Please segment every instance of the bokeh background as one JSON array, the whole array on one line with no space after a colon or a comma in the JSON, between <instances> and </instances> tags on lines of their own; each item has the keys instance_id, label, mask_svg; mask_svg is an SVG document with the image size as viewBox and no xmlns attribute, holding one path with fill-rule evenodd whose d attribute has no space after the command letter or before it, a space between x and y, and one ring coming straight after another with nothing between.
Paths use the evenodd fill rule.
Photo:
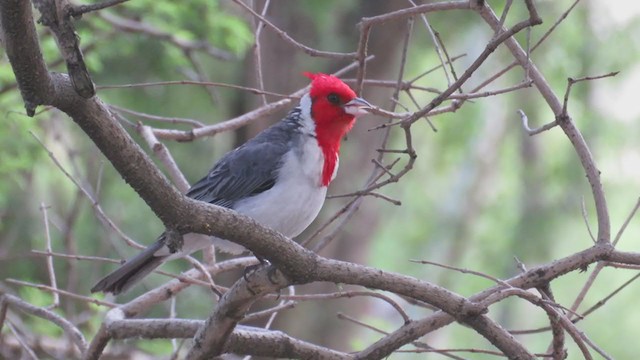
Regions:
<instances>
[{"instance_id":1,"label":"bokeh background","mask_svg":"<svg viewBox=\"0 0 640 360\"><path fill-rule=\"evenodd\" d=\"M397 183L383 188L381 192L402 202L400 207L378 198L367 198L323 255L403 273L441 285L466 296L492 285L489 280L432 266L413 263L409 259L427 260L478 271L503 279L518 274L515 257L529 268L581 250L592 244L582 212L593 229L596 225L590 190L578 159L565 135L557 128L529 138L515 110L524 109L534 127L553 121L553 116L534 87L512 93L473 100L454 113L430 117L436 132L423 120L412 128L418 159L413 170ZM92 206L73 183L60 172L30 132L40 137L65 168L98 198L105 212L124 232L141 243L151 243L163 225L66 115L43 107L33 119L26 116L10 65L0 49L0 279L12 278L39 283L48 283L44 259L29 252L46 246L41 204L48 206L54 252L125 258L135 253L95 217ZM577 84L572 90L568 109L585 137L601 171L615 234L640 196L640 61L640 6L637 2L582 0L531 57L560 96L565 93L567 79L619 71L618 76ZM97 86L172 80L204 80L256 87L253 19L233 2L205 0L182 2L136 0L76 21L90 71ZM410 6L403 1L273 0L266 17L298 41L316 49L347 52L356 50L359 33L356 27L359 19ZM197 119L210 125L242 114L261 105L262 97L234 89L182 85L121 89L98 89L98 95L107 103L150 114ZM361 298L302 303L277 318L275 327L312 341L345 350L362 348L381 335L333 316L340 312L390 332L403 322L387 304ZM579 328L615 358L632 359L638 352L638 284L632 283L579 323ZM333 72L349 63L307 56L266 28L261 33L261 58L265 90L288 94L306 85L302 71ZM191 142L165 142L190 183L196 181L223 154L284 115L284 111L235 131ZM383 132L369 130L386 119L370 116L361 120L343 144L340 172L329 193L342 194L360 189L369 175ZM427 18L443 40L451 56L467 54L453 64L459 74L477 57L493 34L480 18L469 12L453 11L431 14ZM373 30L368 51L377 57L368 64L367 78L396 80L406 22L390 22ZM114 266L103 262L54 260L60 288L83 294ZM549 321L543 312L519 300L507 300L491 308L491 315L511 330L542 327ZM440 64L424 24L416 18L407 59L405 80ZM488 343L463 326L450 326L423 339L436 348L489 348ZM59 311L81 327L87 334L96 333L104 309L64 297ZM596 281L579 311L588 309L635 275L637 271L606 268ZM177 316L204 319L214 305L207 291L194 288L178 296ZM222 52L222 58L202 51L185 52L165 39L117 25L126 18L182 40L206 42ZM530 39L536 42L574 1L536 1L544 24L533 28ZM551 284L558 302L570 306L589 273L574 272ZM513 61L510 54L500 47L462 89L469 90ZM131 341L117 346L138 349L127 356L169 356L172 343L165 341ZM39 25L41 45L51 69L65 72L52 36ZM50 303L49 293L0 281L0 286L34 304ZM60 329L44 321L29 317L21 326L45 337L61 337ZM633 251L640 248L640 227L634 219L619 242L619 249ZM391 89L365 86L362 97L389 109ZM319 219L301 238L309 235L348 200L343 198L329 199ZM490 91L520 83L525 75L518 67L489 86ZM550 340L549 332L521 336L529 348L544 352ZM443 90L447 81L440 70L422 78L417 84ZM167 279L155 274L143 286L117 299L124 301ZM337 291L334 284L316 284L299 288L297 293ZM525 9L516 1L506 22L511 25L526 16ZM391 148L404 146L402 131L391 131ZM125 118L164 127L177 127L126 114ZM165 265L166 270L179 271L189 267L185 261ZM424 105L436 94L418 92L417 101ZM169 306L156 308L151 316L167 316ZM488 1L500 13L504 1ZM132 128L128 128L144 149L149 149ZM411 99L400 97L403 104L414 111ZM567 341L570 354L579 354L571 341ZM254 1L252 6L262 10L263 1ZM414 309L416 317L428 311ZM419 356L395 354L398 358Z\"/></svg>"}]
</instances>

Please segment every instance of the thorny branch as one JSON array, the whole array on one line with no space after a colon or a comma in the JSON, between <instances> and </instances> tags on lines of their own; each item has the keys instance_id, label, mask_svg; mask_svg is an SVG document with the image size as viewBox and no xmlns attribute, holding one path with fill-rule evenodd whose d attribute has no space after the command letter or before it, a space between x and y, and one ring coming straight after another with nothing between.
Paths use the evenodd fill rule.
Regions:
<instances>
[{"instance_id":1,"label":"thorny branch","mask_svg":"<svg viewBox=\"0 0 640 360\"><path fill-rule=\"evenodd\" d=\"M524 0L529 17L506 29L505 24L513 2L509 1L499 19L484 1L444 1L420 5L361 19L356 51L344 53L320 51L297 41L267 18L268 0L260 14L240 0L234 2L256 20L256 65L259 89L221 83L184 81L125 85L121 87L185 85L221 86L284 98L227 121L211 125L189 119L158 117L105 104L93 94L93 86L75 35L72 18L120 4L124 0L109 0L98 4L62 7L66 2L33 1L44 16L42 23L53 30L70 75L50 73L41 55L29 2L18 0L0 2L0 38L11 63L28 115L33 116L38 105L52 106L65 112L82 128L125 179L168 227L224 237L239 243L272 262L279 271L261 268L229 288L215 287L224 294L205 322L181 319L131 319L168 300L193 285L209 286L213 277L257 263L254 258L239 258L205 266L206 273L193 269L125 304L116 304L58 289L52 258L99 260L105 259L52 252L47 215L43 205L47 239L46 252L41 252L51 279L51 286L15 280L6 281L15 285L34 287L54 294L54 306L61 297L109 307L101 328L88 345L78 327L49 309L33 305L3 290L0 294L0 326L6 324L29 354L34 355L9 318L15 309L48 320L64 330L84 359L98 359L111 339L194 337L194 345L187 351L190 359L208 358L228 352L271 357L370 359L384 358L410 343L420 351L434 350L416 339L457 321L470 327L496 347L496 353L512 358L533 359L535 354L485 313L490 306L510 297L518 297L547 313L553 337L553 358L564 358L564 333L571 336L585 358L591 358L589 347L608 359L608 355L575 326L576 322L599 307L639 276L635 276L580 316L575 312L604 266L640 266L640 255L613 249L640 205L637 203L612 244L610 236L609 214L597 167L584 138L570 116L567 103L572 85L579 81L596 79L616 74L570 79L562 103L529 55L573 9L575 2L533 48L524 50L513 36L542 22L532 0ZM192 126L191 130L158 129L143 123L131 123L164 165L175 185L183 192L189 185L162 140L188 141L232 130L287 107L305 92L303 88L287 96L264 90L260 58L260 36L263 26L306 55L353 61L339 73L356 69L355 88L359 94L365 86L393 88L391 111L380 108L372 112L386 117L383 140L364 188L346 195L353 198L308 240L320 234L339 218L343 218L314 248L319 251L331 241L357 210L366 195L376 197L398 204L400 202L376 191L409 174L417 158L412 127L418 120L446 112L453 112L472 99L498 95L533 86L544 96L556 119L537 129L529 128L527 116L519 111L525 130L532 136L559 125L577 152L592 190L598 222L597 242L592 247L503 280L478 272L425 261L448 269L471 273L492 280L496 284L468 298L415 278L319 256L276 233L230 211L189 201L175 190L119 124L113 110L138 117ZM401 316L403 324L358 352L348 353L305 342L284 333L238 325L241 321L289 310L297 300L347 298L365 296L384 300ZM478 14L495 34L477 58L457 78L452 62L437 32L428 24L425 13L460 9ZM414 84L426 73L409 81L404 80L414 16L420 16L434 41L445 75L449 64L453 79L443 91ZM389 21L407 21L397 80L368 80L366 70L373 29ZM506 68L466 94L461 89L498 47L505 45L528 76L521 83L491 91L479 91L510 69ZM187 57L194 51L202 51L216 58L231 59L230 55L206 43L182 39L141 22L101 11L98 17L123 31L138 32L170 43L184 51ZM282 296L287 302L250 315L251 305L289 286L321 281L378 289L382 292L351 290L325 294ZM546 289L553 280L594 263L598 263L569 310L558 304L544 290L539 297L526 289ZM53 161L90 201L97 216L132 246L136 245L106 216L94 195L70 175L47 149ZM398 296L413 304L425 303L438 310L431 315L412 320ZM405 149L389 149L388 142L391 130L398 127L403 131ZM394 112L402 93L406 93L417 108L403 113ZM414 95L417 91L437 94L427 105L421 105ZM399 168L397 155L407 157L403 168Z\"/></svg>"}]
</instances>

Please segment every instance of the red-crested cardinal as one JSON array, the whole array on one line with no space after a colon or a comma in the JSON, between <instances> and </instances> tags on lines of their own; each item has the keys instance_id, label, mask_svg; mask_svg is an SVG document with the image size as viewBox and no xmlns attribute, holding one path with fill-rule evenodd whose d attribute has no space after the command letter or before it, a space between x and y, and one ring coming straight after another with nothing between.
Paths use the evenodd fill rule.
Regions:
<instances>
[{"instance_id":1,"label":"red-crested cardinal","mask_svg":"<svg viewBox=\"0 0 640 360\"><path fill-rule=\"evenodd\" d=\"M328 186L334 178L338 169L340 141L353 126L357 117L366 114L371 105L366 101L358 97L350 87L333 75L304 73L311 79L310 91L302 97L298 106L291 110L286 117L236 149L224 155L204 177L190 188L186 195L195 199L231 209L248 216L288 237L295 237L308 227L317 216L323 206ZM182 257L212 244L222 251L237 254L245 250L242 246L222 239L185 234L181 251L172 252L165 244L166 238L164 232L157 241L101 280L92 288L91 292L103 291L117 294L127 290L145 276L166 261Z\"/></svg>"}]
</instances>

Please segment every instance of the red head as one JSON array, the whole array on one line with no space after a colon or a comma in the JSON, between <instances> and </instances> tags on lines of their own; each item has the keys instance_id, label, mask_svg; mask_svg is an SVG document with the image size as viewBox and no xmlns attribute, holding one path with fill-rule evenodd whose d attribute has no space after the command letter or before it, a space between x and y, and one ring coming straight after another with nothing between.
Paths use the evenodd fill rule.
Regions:
<instances>
[{"instance_id":1,"label":"red head","mask_svg":"<svg viewBox=\"0 0 640 360\"><path fill-rule=\"evenodd\" d=\"M303 74L311 79L311 88L309 93L311 100L311 115L315 123L317 140L324 154L325 160L322 177L322 183L326 186L331 182L340 148L340 141L353 126L357 117L368 112L364 111L372 106L363 99L357 97L354 91L347 85L335 76L321 73L314 74L310 73Z\"/></svg>"}]
</instances>

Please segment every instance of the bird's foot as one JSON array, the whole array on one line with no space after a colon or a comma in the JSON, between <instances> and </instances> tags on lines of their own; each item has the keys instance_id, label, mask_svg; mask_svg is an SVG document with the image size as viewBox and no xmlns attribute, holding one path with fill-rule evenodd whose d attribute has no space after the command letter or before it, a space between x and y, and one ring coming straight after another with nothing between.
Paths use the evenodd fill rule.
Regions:
<instances>
[{"instance_id":1,"label":"bird's foot","mask_svg":"<svg viewBox=\"0 0 640 360\"><path fill-rule=\"evenodd\" d=\"M259 263L257 264L251 265L246 267L244 271L243 277L245 281L248 281L248 277L256 271L263 265L267 265L271 266L271 265L268 260L256 255L253 255L258 259Z\"/></svg>"},{"instance_id":2,"label":"bird's foot","mask_svg":"<svg viewBox=\"0 0 640 360\"><path fill-rule=\"evenodd\" d=\"M248 277L256 271L262 264L254 264L256 265L251 265L246 267L244 270L244 272L243 277L245 281L249 281Z\"/></svg>"},{"instance_id":3,"label":"bird's foot","mask_svg":"<svg viewBox=\"0 0 640 360\"><path fill-rule=\"evenodd\" d=\"M266 264L267 268L267 276L269 281L274 285L278 284L277 274L278 268L274 265L270 264L268 261L264 260L264 261L258 264L247 266L244 271L243 277L245 281L249 281L249 277L261 267Z\"/></svg>"},{"instance_id":4,"label":"bird's foot","mask_svg":"<svg viewBox=\"0 0 640 360\"><path fill-rule=\"evenodd\" d=\"M275 285L279 283L278 282L276 277L278 269L275 265L271 264L269 264L267 272L267 276L270 282Z\"/></svg>"}]
</instances>

